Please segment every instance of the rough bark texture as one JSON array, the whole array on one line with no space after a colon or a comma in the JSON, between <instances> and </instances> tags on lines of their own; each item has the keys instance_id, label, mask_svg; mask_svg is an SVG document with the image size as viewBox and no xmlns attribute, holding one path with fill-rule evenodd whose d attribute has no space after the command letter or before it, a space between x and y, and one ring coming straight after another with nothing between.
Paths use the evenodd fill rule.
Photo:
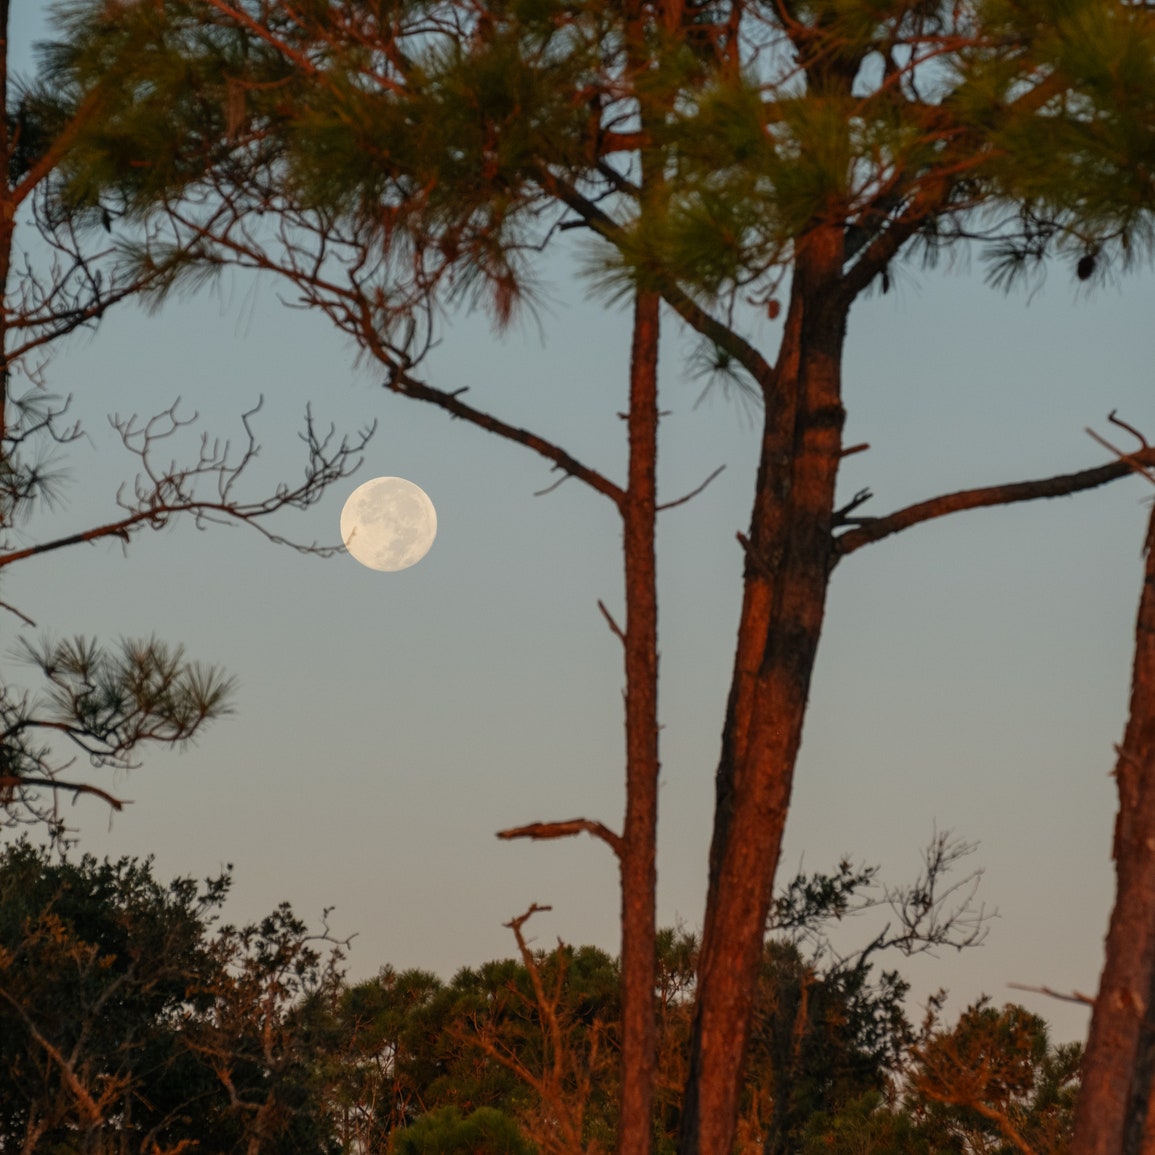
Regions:
<instances>
[{"instance_id":1,"label":"rough bark texture","mask_svg":"<svg viewBox=\"0 0 1155 1155\"><path fill-rule=\"evenodd\" d=\"M1148 532L1144 580L1137 623L1129 719L1115 769L1119 798L1113 849L1117 880L1116 898L1106 941L1106 957L1082 1068L1082 1079L1070 1155L1116 1155L1155 1151L1155 1123L1149 1110L1152 1076L1155 1069L1155 548L1155 511Z\"/></svg>"},{"instance_id":2,"label":"rough bark texture","mask_svg":"<svg viewBox=\"0 0 1155 1155\"><path fill-rule=\"evenodd\" d=\"M641 291L636 296L630 380L628 485L622 508L627 619L624 633L626 680L626 808L620 855L622 909L622 1081L618 1155L646 1155L650 1148L656 1055L654 989L656 957L656 846L659 761L657 703L658 665L655 539L657 426L657 369L660 301L656 293Z\"/></svg>"},{"instance_id":3,"label":"rough bark texture","mask_svg":"<svg viewBox=\"0 0 1155 1155\"><path fill-rule=\"evenodd\" d=\"M680 1148L683 1155L729 1155L733 1144L758 970L833 556L831 529L844 414L840 397L840 371L847 310L838 292L843 253L842 229L832 226L813 229L796 259L790 305L779 360L771 379L764 380L765 412L760 469L748 541L737 652L716 783L716 807L693 1036Z\"/></svg>"}]
</instances>

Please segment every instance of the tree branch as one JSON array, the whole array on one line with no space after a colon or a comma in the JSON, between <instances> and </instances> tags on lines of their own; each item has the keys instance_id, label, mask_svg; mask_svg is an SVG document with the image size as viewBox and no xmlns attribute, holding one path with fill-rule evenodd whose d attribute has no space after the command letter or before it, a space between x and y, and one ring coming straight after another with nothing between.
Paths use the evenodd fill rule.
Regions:
<instances>
[{"instance_id":1,"label":"tree branch","mask_svg":"<svg viewBox=\"0 0 1155 1155\"><path fill-rule=\"evenodd\" d=\"M624 491L602 474L578 461L559 446L528 430L511 425L460 400L460 391L451 392L435 388L417 379L401 368L396 368L385 386L396 393L428 402L487 431L531 449L554 463L557 468L585 483L611 500L619 509L623 508L625 497Z\"/></svg>"},{"instance_id":2,"label":"tree branch","mask_svg":"<svg viewBox=\"0 0 1155 1155\"><path fill-rule=\"evenodd\" d=\"M729 327L712 316L675 283L659 275L655 286L665 301L688 325L734 357L758 383L764 394L771 387L775 377L773 368L758 350ZM622 227L599 207L554 174L546 172L542 177L545 188L582 217L591 228L616 247L621 247Z\"/></svg>"},{"instance_id":3,"label":"tree branch","mask_svg":"<svg viewBox=\"0 0 1155 1155\"><path fill-rule=\"evenodd\" d=\"M907 507L885 516L870 520L834 538L836 557L843 557L867 545L927 521L962 511L1064 496L1092 489L1127 476L1138 467L1155 467L1155 448L1143 450L1118 461L1078 472L1049 478L966 490L933 498Z\"/></svg>"},{"instance_id":4,"label":"tree branch","mask_svg":"<svg viewBox=\"0 0 1155 1155\"><path fill-rule=\"evenodd\" d=\"M1096 1000L1092 997L1077 991L1066 993L1055 990L1048 986L1034 986L1010 982L1006 984L1009 988L1030 993L1042 994L1063 1001L1093 1007Z\"/></svg>"},{"instance_id":5,"label":"tree branch","mask_svg":"<svg viewBox=\"0 0 1155 1155\"><path fill-rule=\"evenodd\" d=\"M78 794L91 794L101 799L116 811L121 811L128 802L117 798L105 791L91 784L68 782L53 778L36 778L17 776L2 776L0 780L0 792L27 787L38 787L51 789L55 791L66 791Z\"/></svg>"},{"instance_id":6,"label":"tree branch","mask_svg":"<svg viewBox=\"0 0 1155 1155\"><path fill-rule=\"evenodd\" d=\"M606 621L611 631L619 640L624 646L626 641L625 634L601 599L599 599L597 603L599 609Z\"/></svg>"},{"instance_id":7,"label":"tree branch","mask_svg":"<svg viewBox=\"0 0 1155 1155\"><path fill-rule=\"evenodd\" d=\"M582 818L555 822L540 822L497 832L497 838L504 840L527 838L534 840L546 840L573 836L582 833L587 833L608 845L620 859L623 851L623 842L622 837L599 822Z\"/></svg>"}]
</instances>

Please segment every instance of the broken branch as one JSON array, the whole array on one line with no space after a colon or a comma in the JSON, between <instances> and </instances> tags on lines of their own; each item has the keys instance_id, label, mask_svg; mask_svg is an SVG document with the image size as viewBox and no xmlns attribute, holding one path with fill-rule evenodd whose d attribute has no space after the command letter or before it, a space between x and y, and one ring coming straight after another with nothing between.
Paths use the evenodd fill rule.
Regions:
<instances>
[{"instance_id":1,"label":"broken branch","mask_svg":"<svg viewBox=\"0 0 1155 1155\"><path fill-rule=\"evenodd\" d=\"M573 836L585 832L606 843L620 859L623 849L623 841L621 837L600 822L582 818L557 822L539 822L497 832L497 838L504 840L527 838L534 840L546 840Z\"/></svg>"}]
</instances>

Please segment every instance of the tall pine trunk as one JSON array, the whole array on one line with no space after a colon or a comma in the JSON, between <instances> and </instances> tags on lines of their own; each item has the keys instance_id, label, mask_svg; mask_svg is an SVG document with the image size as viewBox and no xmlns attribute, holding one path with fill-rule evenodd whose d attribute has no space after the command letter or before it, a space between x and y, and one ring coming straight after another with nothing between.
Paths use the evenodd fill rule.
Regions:
<instances>
[{"instance_id":1,"label":"tall pine trunk","mask_svg":"<svg viewBox=\"0 0 1155 1155\"><path fill-rule=\"evenodd\" d=\"M839 290L843 251L842 229L830 225L810 232L797 256L784 337L772 378L763 382L765 417L753 515L745 550L744 590L735 663L716 783L716 807L692 1042L680 1147L681 1155L731 1155L740 1103L742 1075L767 921L833 558L831 530L844 415L840 394L841 362L847 309Z\"/></svg>"},{"instance_id":2,"label":"tall pine trunk","mask_svg":"<svg viewBox=\"0 0 1155 1155\"><path fill-rule=\"evenodd\" d=\"M657 1036L654 997L656 954L656 844L659 764L657 698L658 670L655 535L656 522L657 376L660 301L655 292L640 290L636 293L630 375L628 484L623 505L623 541L627 616L624 632L626 684L626 811L620 852L622 951L622 1084L617 1148L619 1155L648 1155L651 1143Z\"/></svg>"},{"instance_id":3,"label":"tall pine trunk","mask_svg":"<svg viewBox=\"0 0 1155 1155\"><path fill-rule=\"evenodd\" d=\"M1150 1111L1152 1080L1155 1075L1155 510L1148 529L1144 580L1137 621L1129 719L1115 769L1119 800L1113 847L1117 880L1116 898L1106 941L1106 957L1085 1054L1070 1155L1131 1155L1155 1151L1155 1114Z\"/></svg>"}]
</instances>

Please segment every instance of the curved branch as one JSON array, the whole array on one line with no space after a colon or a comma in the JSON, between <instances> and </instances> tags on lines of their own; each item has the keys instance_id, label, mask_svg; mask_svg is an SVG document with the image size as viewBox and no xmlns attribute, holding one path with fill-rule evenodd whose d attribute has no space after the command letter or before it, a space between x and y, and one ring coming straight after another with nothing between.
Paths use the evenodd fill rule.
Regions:
<instances>
[{"instance_id":1,"label":"curved branch","mask_svg":"<svg viewBox=\"0 0 1155 1155\"><path fill-rule=\"evenodd\" d=\"M701 493L726 469L724 464L717 468L699 485L679 498L657 506L657 513L674 508L688 502Z\"/></svg>"},{"instance_id":2,"label":"curved branch","mask_svg":"<svg viewBox=\"0 0 1155 1155\"><path fill-rule=\"evenodd\" d=\"M84 783L68 782L53 778L36 778L17 776L0 776L0 791L29 787L49 788L57 791L61 790L81 794L92 794L105 802L113 809L120 812L127 803L126 800L119 799L98 787Z\"/></svg>"},{"instance_id":3,"label":"curved branch","mask_svg":"<svg viewBox=\"0 0 1155 1155\"><path fill-rule=\"evenodd\" d=\"M1083 471L1042 479L966 490L933 498L907 507L888 515L867 521L834 538L836 557L845 556L867 545L927 521L961 511L1064 496L1092 489L1127 476L1138 467L1155 467L1155 448L1143 450L1118 461Z\"/></svg>"},{"instance_id":4,"label":"curved branch","mask_svg":"<svg viewBox=\"0 0 1155 1155\"><path fill-rule=\"evenodd\" d=\"M460 400L461 390L451 392L433 387L415 378L402 369L396 369L385 386L395 393L432 403L457 417L506 439L528 447L549 460L561 471L584 482L596 491L609 498L620 509L624 507L625 492L604 475L578 461L559 446L528 430L511 425Z\"/></svg>"}]
</instances>

